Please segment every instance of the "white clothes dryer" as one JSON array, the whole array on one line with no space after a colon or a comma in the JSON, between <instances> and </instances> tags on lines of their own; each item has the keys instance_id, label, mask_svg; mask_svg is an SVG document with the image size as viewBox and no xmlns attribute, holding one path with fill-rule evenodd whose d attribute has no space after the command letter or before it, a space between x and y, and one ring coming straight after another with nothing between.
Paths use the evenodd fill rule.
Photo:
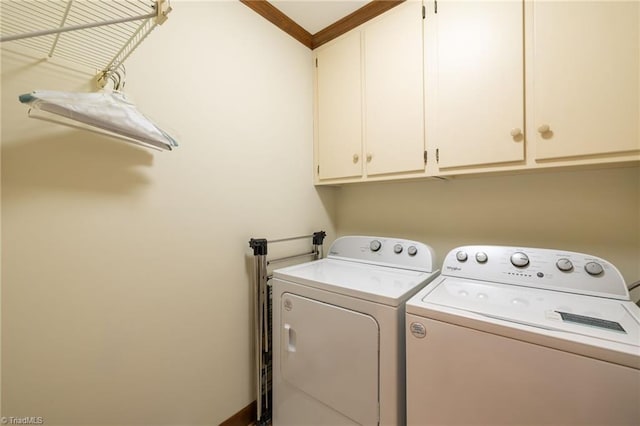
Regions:
<instances>
[{"instance_id":1,"label":"white clothes dryer","mask_svg":"<svg viewBox=\"0 0 640 426\"><path fill-rule=\"evenodd\" d=\"M406 312L407 358L407 419L409 425L575 425L640 425L640 310L630 299L623 278L614 266L601 258L584 254L557 250L492 246L464 246L451 251L445 258L442 276L407 302Z\"/></svg>"},{"instance_id":2,"label":"white clothes dryer","mask_svg":"<svg viewBox=\"0 0 640 426\"><path fill-rule=\"evenodd\" d=\"M405 423L405 368L404 303L438 275L433 250L423 243L395 238L350 236L337 239L330 247L327 258L273 271L273 425L392 425Z\"/></svg>"}]
</instances>

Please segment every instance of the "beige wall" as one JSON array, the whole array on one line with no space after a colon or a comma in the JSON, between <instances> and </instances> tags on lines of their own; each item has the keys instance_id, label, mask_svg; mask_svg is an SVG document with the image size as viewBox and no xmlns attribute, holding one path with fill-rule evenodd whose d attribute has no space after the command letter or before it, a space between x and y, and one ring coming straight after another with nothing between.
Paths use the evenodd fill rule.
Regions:
<instances>
[{"instance_id":1,"label":"beige wall","mask_svg":"<svg viewBox=\"0 0 640 426\"><path fill-rule=\"evenodd\" d=\"M640 279L640 169L636 167L605 170L543 172L525 175L468 177L445 181L434 180L417 182L385 183L345 186L340 189L336 201L338 234L376 234L417 239L431 245L435 249L440 263L448 252L460 244L492 244L565 249L592 254L611 261L620 269L628 284Z\"/></svg>"},{"instance_id":2,"label":"beige wall","mask_svg":"<svg viewBox=\"0 0 640 426\"><path fill-rule=\"evenodd\" d=\"M333 190L312 187L312 71L311 52L242 4L235 2L172 2L174 9L167 23L155 31L127 62L126 91L143 111L172 132L182 145L173 152L155 152L52 124L26 119L26 108L18 103L17 96L33 89L88 90L91 75L5 51L2 61L2 407L4 416L43 416L47 425L216 425L256 399L253 386L250 283L251 259L248 241L250 237L275 238L306 234L322 228L329 233L329 243L335 233L331 222ZM297 247L285 247L281 251L298 251Z\"/></svg>"},{"instance_id":3,"label":"beige wall","mask_svg":"<svg viewBox=\"0 0 640 426\"><path fill-rule=\"evenodd\" d=\"M470 243L511 244L560 248L597 254L617 264L628 281L640 278L639 168L460 179L456 180L353 185L340 188L312 188L312 81L311 52L238 2L174 2L170 20L151 35L127 62L127 92L142 109L176 136L182 145L172 153L158 153L26 118L26 109L17 103L17 95L34 89L89 90L88 74L6 51L2 58L2 411L4 416L43 416L49 425L216 425L253 401L249 237L273 238L303 234L322 228L329 232L328 246L336 234L394 235L431 243L441 259L454 246ZM297 246L271 249L296 252Z\"/></svg>"}]
</instances>

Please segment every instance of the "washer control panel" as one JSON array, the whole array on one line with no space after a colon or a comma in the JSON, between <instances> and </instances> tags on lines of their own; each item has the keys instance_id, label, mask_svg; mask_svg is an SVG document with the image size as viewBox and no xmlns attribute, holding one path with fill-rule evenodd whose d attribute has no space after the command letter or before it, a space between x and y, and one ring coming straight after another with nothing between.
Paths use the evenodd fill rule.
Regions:
<instances>
[{"instance_id":1,"label":"washer control panel","mask_svg":"<svg viewBox=\"0 0 640 426\"><path fill-rule=\"evenodd\" d=\"M446 256L442 270L442 275L553 290L574 293L629 300L629 294L623 278L615 266L603 259L587 254L549 249L513 247L505 246L463 246L454 249Z\"/></svg>"},{"instance_id":2,"label":"washer control panel","mask_svg":"<svg viewBox=\"0 0 640 426\"><path fill-rule=\"evenodd\" d=\"M327 257L330 258L376 264L433 273L437 269L434 251L431 247L423 243L415 241L395 238L359 236L347 236L336 239L330 248Z\"/></svg>"}]
</instances>

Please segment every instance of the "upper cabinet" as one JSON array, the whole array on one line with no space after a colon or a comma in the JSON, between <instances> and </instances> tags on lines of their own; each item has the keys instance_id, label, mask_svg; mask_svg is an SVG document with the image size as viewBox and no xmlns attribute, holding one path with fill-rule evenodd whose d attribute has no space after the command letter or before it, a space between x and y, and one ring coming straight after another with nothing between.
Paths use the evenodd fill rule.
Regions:
<instances>
[{"instance_id":1,"label":"upper cabinet","mask_svg":"<svg viewBox=\"0 0 640 426\"><path fill-rule=\"evenodd\" d=\"M315 180L318 184L525 170L558 167L640 162L640 1L455 0L425 0L423 11L421 2L408 1L317 50L316 87Z\"/></svg>"},{"instance_id":2,"label":"upper cabinet","mask_svg":"<svg viewBox=\"0 0 640 426\"><path fill-rule=\"evenodd\" d=\"M321 47L316 50L316 118L315 137L316 181L339 181L360 179L371 176L416 172L424 173L424 139L422 2L409 1L394 8L380 17Z\"/></svg>"},{"instance_id":3,"label":"upper cabinet","mask_svg":"<svg viewBox=\"0 0 640 426\"><path fill-rule=\"evenodd\" d=\"M518 1L441 1L427 3L425 46L427 147L436 154L439 169L524 161L525 156L524 135L523 3Z\"/></svg>"},{"instance_id":4,"label":"upper cabinet","mask_svg":"<svg viewBox=\"0 0 640 426\"><path fill-rule=\"evenodd\" d=\"M566 2L536 1L533 5L533 102L532 134L535 138L535 159L542 160L615 155L640 152L640 1L596 1Z\"/></svg>"}]
</instances>

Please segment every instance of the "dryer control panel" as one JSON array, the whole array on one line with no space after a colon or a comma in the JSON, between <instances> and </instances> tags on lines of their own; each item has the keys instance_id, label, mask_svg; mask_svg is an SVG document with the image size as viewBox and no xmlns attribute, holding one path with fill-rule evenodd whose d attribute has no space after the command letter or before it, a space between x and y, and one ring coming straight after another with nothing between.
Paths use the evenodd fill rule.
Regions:
<instances>
[{"instance_id":1,"label":"dryer control panel","mask_svg":"<svg viewBox=\"0 0 640 426\"><path fill-rule=\"evenodd\" d=\"M445 259L441 275L516 285L625 300L629 300L629 294L624 279L616 267L606 260L586 254L550 249L530 248L503 246L463 246L450 251Z\"/></svg>"},{"instance_id":2,"label":"dryer control panel","mask_svg":"<svg viewBox=\"0 0 640 426\"><path fill-rule=\"evenodd\" d=\"M328 252L328 258L339 259L419 271L424 272L433 272L437 270L434 250L429 246L420 242L409 240L383 237L363 236L345 236L335 240Z\"/></svg>"}]
</instances>

